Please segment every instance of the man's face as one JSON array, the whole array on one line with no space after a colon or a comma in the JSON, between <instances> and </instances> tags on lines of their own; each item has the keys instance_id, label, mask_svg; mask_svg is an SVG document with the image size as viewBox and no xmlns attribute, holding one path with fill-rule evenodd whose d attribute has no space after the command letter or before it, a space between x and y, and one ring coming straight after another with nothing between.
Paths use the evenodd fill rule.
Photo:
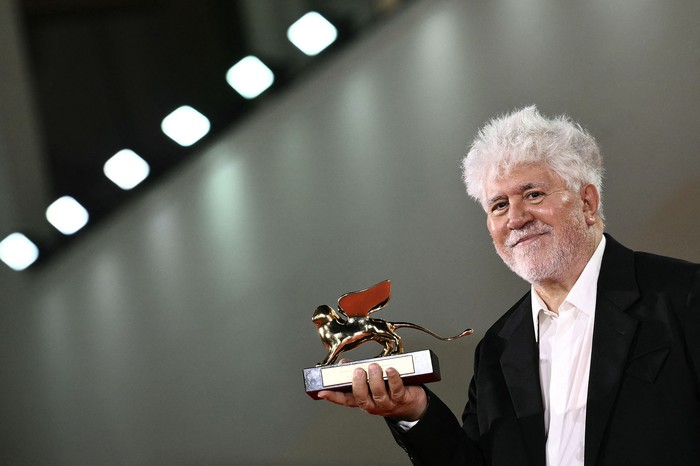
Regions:
<instances>
[{"instance_id":1,"label":"man's face","mask_svg":"<svg viewBox=\"0 0 700 466\"><path fill-rule=\"evenodd\" d=\"M503 176L492 176L485 184L485 193L488 228L499 256L513 271L527 281L534 284L561 283L577 278L591 254L595 241L595 235L586 222L583 199L580 194L568 190L564 181L544 164L523 164L513 168Z\"/></svg>"}]
</instances>

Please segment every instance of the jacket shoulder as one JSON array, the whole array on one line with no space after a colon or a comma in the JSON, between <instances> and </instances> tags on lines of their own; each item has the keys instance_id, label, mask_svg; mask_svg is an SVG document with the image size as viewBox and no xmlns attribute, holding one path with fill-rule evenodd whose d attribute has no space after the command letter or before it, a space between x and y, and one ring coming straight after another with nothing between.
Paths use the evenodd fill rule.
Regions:
<instances>
[{"instance_id":1,"label":"jacket shoulder","mask_svg":"<svg viewBox=\"0 0 700 466\"><path fill-rule=\"evenodd\" d=\"M498 319L494 323L485 333L482 341L488 341L498 337L500 338L509 336L518 324L519 325L523 318L531 316L530 309L530 291L528 291L507 311Z\"/></svg>"}]
</instances>

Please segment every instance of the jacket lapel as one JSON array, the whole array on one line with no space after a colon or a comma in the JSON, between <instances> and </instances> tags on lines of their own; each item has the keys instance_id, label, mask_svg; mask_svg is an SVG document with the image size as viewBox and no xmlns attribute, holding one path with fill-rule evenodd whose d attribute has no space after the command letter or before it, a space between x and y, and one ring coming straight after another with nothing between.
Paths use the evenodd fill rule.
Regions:
<instances>
[{"instance_id":1,"label":"jacket lapel","mask_svg":"<svg viewBox=\"0 0 700 466\"><path fill-rule=\"evenodd\" d=\"M625 248L606 234L606 247L599 277L588 393L585 448L585 465L590 466L595 464L599 454L601 445L622 377L628 356L636 331L638 321L626 312L639 298L639 293L635 278L633 252Z\"/></svg>"},{"instance_id":2,"label":"jacket lapel","mask_svg":"<svg viewBox=\"0 0 700 466\"><path fill-rule=\"evenodd\" d=\"M534 334L529 293L516 306L515 310L498 335L505 340L505 345L500 360L501 367L518 421L520 425L525 444L529 451L532 464L539 465L545 465L545 440L543 406L539 375L539 353Z\"/></svg>"}]
</instances>

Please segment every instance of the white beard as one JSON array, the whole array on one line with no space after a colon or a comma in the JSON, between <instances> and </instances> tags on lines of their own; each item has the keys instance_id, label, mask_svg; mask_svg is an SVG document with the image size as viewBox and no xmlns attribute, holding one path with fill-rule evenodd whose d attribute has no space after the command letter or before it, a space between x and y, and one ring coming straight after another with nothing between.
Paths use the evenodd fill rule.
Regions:
<instances>
[{"instance_id":1,"label":"white beard","mask_svg":"<svg viewBox=\"0 0 700 466\"><path fill-rule=\"evenodd\" d=\"M550 226L538 221L534 221L519 230L514 230L506 241L502 251L496 246L498 254L510 269L526 281L532 284L537 284L549 281L559 281L563 280L577 261L582 260L588 250L587 246L592 240L593 233L589 231L585 222L571 212L565 222L564 227L559 234ZM532 234L543 233L545 234L531 244L523 245L515 245L518 239Z\"/></svg>"}]
</instances>

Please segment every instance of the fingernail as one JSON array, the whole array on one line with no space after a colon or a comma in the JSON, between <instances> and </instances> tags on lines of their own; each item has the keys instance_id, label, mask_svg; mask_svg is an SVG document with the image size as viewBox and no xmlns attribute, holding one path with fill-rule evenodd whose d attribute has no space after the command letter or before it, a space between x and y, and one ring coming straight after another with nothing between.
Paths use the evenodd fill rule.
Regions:
<instances>
[{"instance_id":1,"label":"fingernail","mask_svg":"<svg viewBox=\"0 0 700 466\"><path fill-rule=\"evenodd\" d=\"M364 372L362 369L358 368L359 369L355 369L354 374L354 378L359 380L365 378Z\"/></svg>"},{"instance_id":2,"label":"fingernail","mask_svg":"<svg viewBox=\"0 0 700 466\"><path fill-rule=\"evenodd\" d=\"M369 372L372 374L376 374L380 373L381 369L378 365L374 364L371 364L369 367Z\"/></svg>"}]
</instances>

